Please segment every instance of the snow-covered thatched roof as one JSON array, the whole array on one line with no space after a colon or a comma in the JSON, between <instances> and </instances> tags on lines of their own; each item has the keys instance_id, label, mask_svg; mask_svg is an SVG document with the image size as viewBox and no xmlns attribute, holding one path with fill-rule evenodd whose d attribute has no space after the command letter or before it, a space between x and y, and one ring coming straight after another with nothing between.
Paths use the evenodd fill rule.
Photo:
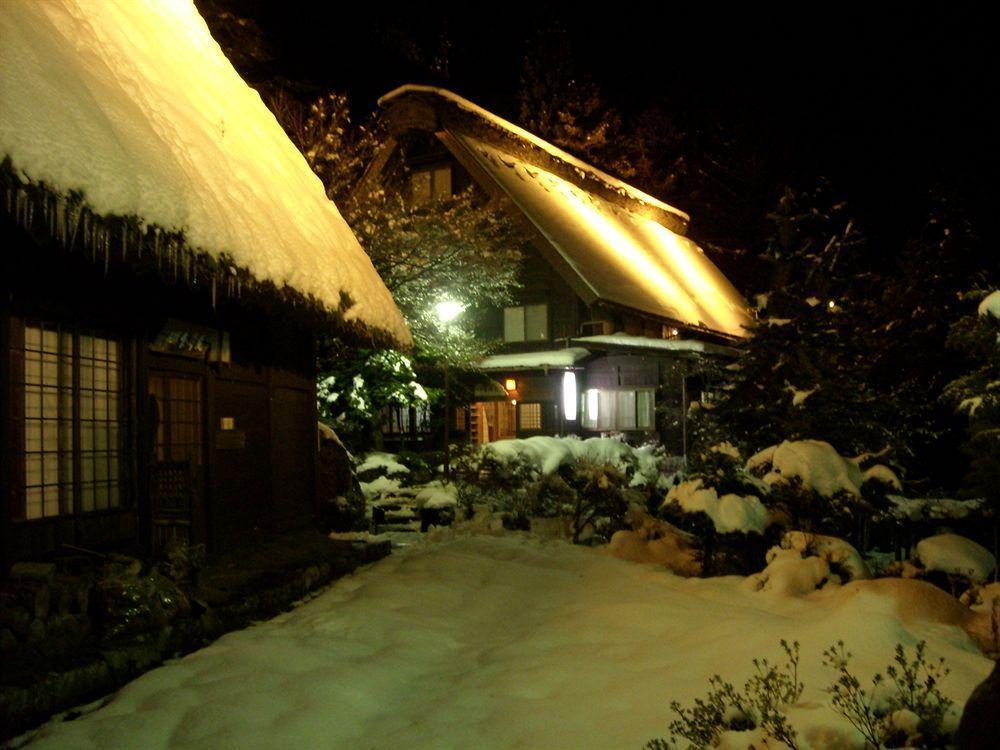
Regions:
<instances>
[{"instance_id":1,"label":"snow-covered thatched roof","mask_svg":"<svg viewBox=\"0 0 1000 750\"><path fill-rule=\"evenodd\" d=\"M213 39L191 0L17 0L0 4L0 154L19 194L6 202L8 211L39 185L58 215L49 222L55 236L78 234L58 225L85 216L124 228L113 237L125 259L131 240L165 236L190 255L192 267L216 269L264 284L330 312L349 324L404 345L411 340L406 324L374 267L322 186L255 91L242 80ZM108 237L96 241L107 248Z\"/></svg>"},{"instance_id":2,"label":"snow-covered thatched roof","mask_svg":"<svg viewBox=\"0 0 1000 750\"><path fill-rule=\"evenodd\" d=\"M587 164L530 133L448 91L424 86L404 86L381 98L380 103L386 107L411 101L436 113L432 122L418 111L404 112L404 119L431 127L456 157L488 189L505 197L530 223L544 241L543 253L588 304L600 300L671 320L688 327L742 338L751 322L746 301L696 244L684 236L688 215Z\"/></svg>"}]
</instances>

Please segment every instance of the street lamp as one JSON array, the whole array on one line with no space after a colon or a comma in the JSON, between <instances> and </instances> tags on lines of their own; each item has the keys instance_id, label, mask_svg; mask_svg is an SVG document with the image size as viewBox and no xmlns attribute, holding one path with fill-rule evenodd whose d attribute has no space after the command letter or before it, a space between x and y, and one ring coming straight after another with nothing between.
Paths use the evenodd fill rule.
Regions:
<instances>
[{"instance_id":1,"label":"street lamp","mask_svg":"<svg viewBox=\"0 0 1000 750\"><path fill-rule=\"evenodd\" d=\"M450 431L452 415L451 408L449 369L448 355L442 358L444 375L444 409L445 413L444 434L444 452L443 461L444 479L451 481L450 454ZM449 298L444 298L435 305L434 310L443 332L447 332L449 326L466 308L465 304Z\"/></svg>"}]
</instances>

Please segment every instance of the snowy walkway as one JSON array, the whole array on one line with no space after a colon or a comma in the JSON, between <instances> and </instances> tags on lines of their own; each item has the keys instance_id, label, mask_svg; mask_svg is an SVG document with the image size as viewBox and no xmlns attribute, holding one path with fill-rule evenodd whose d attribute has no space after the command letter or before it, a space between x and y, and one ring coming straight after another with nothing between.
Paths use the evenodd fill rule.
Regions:
<instances>
[{"instance_id":1,"label":"snowy walkway","mask_svg":"<svg viewBox=\"0 0 1000 750\"><path fill-rule=\"evenodd\" d=\"M778 598L745 590L740 579L686 580L652 567L623 562L585 548L511 535L463 537L421 544L338 583L312 601L269 622L224 637L211 646L143 676L121 690L110 705L73 722L48 725L31 748L320 748L334 750L527 748L589 750L640 749L649 738L666 734L670 699L688 700L704 691L708 676L716 672L742 681L754 656L779 657L778 638L798 639L802 644L806 707L795 710L792 720L814 747L851 747L835 743L837 718L821 705L830 674L820 665L821 650L841 637L858 656L859 671L885 667L895 642L928 639L932 656L945 656L953 670L945 690L961 702L991 667L959 629L925 622L905 627L895 615L890 601L869 595L813 600Z\"/></svg>"}]
</instances>

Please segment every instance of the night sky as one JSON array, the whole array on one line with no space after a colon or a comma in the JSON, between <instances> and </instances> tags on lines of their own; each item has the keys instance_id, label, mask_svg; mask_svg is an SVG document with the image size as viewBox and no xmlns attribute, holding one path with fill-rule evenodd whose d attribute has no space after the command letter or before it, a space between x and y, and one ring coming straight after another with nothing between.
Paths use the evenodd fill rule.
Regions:
<instances>
[{"instance_id":1,"label":"night sky","mask_svg":"<svg viewBox=\"0 0 1000 750\"><path fill-rule=\"evenodd\" d=\"M996 111L998 67L993 26L977 8L922 11L913 5L879 13L842 4L801 4L794 10L756 5L754 12L666 4L659 13L622 4L621 13L584 11L511 4L411 4L400 9L379 4L347 11L338 3L321 9L300 0L215 0L258 23L272 49L260 75L281 75L308 91L347 90L356 110L367 110L381 94L404 82L439 83L516 122L518 82L527 42L537 28L559 22L569 32L578 69L598 82L606 98L629 116L654 104L749 129L779 176L806 182L820 174L829 176L874 233L906 234L929 188L942 185L961 191L983 235L994 233L998 152L993 138L1000 128ZM431 73L417 58L430 58L443 35L452 42L448 79ZM678 204L696 216L698 207Z\"/></svg>"}]
</instances>

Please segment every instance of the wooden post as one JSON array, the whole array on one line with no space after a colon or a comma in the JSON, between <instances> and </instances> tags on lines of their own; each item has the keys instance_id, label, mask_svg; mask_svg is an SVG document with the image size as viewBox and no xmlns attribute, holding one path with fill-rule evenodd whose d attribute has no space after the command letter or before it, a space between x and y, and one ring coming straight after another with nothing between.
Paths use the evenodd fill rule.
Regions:
<instances>
[{"instance_id":1,"label":"wooden post","mask_svg":"<svg viewBox=\"0 0 1000 750\"><path fill-rule=\"evenodd\" d=\"M687 434L687 394L686 383L688 367L687 360L683 360L683 364L681 388L681 403L682 443L682 452L685 465L687 464L688 445Z\"/></svg>"}]
</instances>

